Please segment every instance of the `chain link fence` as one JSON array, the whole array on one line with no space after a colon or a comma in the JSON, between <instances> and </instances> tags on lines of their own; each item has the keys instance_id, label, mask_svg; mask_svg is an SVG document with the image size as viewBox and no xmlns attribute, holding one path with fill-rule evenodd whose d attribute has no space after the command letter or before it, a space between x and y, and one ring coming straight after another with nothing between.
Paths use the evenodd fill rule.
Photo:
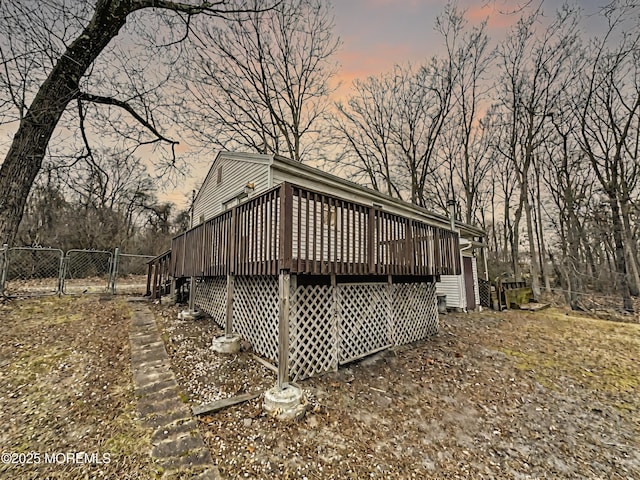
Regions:
<instances>
[{"instance_id":1,"label":"chain link fence","mask_svg":"<svg viewBox=\"0 0 640 480\"><path fill-rule=\"evenodd\" d=\"M2 268L0 284L0 290L5 296L24 295L49 295L60 292L61 273L63 264L64 254L61 249L43 248L17 247L3 249L3 258L0 264Z\"/></svg>"},{"instance_id":2,"label":"chain link fence","mask_svg":"<svg viewBox=\"0 0 640 480\"><path fill-rule=\"evenodd\" d=\"M62 288L62 292L66 294L91 293L103 293L109 290L113 265L113 253L106 251L84 250L68 250L65 257L64 276Z\"/></svg>"},{"instance_id":3,"label":"chain link fence","mask_svg":"<svg viewBox=\"0 0 640 480\"><path fill-rule=\"evenodd\" d=\"M116 257L115 259L113 292L121 294L135 294L142 295L146 294L148 266L147 262L156 257L144 255L129 254L116 252Z\"/></svg>"},{"instance_id":4,"label":"chain link fence","mask_svg":"<svg viewBox=\"0 0 640 480\"><path fill-rule=\"evenodd\" d=\"M147 263L153 256L120 253L118 248L113 252L106 251L73 249L66 252L53 248L31 247L13 247L8 249L6 245L0 249L0 295L9 296L30 296L45 295L99 293L146 294L147 272Z\"/></svg>"}]
</instances>

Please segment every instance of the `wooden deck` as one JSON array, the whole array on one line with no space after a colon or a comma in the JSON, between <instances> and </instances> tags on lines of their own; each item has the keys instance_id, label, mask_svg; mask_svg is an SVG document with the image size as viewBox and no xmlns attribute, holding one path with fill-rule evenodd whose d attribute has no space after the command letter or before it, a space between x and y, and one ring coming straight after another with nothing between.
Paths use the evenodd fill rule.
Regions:
<instances>
[{"instance_id":1,"label":"wooden deck","mask_svg":"<svg viewBox=\"0 0 640 480\"><path fill-rule=\"evenodd\" d=\"M429 276L460 274L459 235L455 232L369 206L335 197L287 183L282 184L175 237L172 242L169 272L174 278L195 276L208 277L227 275L277 275L282 269L296 274L371 276L376 275Z\"/></svg>"}]
</instances>

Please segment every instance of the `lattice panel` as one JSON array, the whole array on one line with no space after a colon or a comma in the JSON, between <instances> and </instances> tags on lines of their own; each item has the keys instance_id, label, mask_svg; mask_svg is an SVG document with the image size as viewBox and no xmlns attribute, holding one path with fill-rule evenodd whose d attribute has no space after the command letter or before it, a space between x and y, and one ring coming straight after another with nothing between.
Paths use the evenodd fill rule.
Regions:
<instances>
[{"instance_id":1,"label":"lattice panel","mask_svg":"<svg viewBox=\"0 0 640 480\"><path fill-rule=\"evenodd\" d=\"M278 278L274 276L239 276L235 278L233 313L233 332L239 334L252 345L253 351L265 357L271 361L277 362L278 343Z\"/></svg>"},{"instance_id":2,"label":"lattice panel","mask_svg":"<svg viewBox=\"0 0 640 480\"><path fill-rule=\"evenodd\" d=\"M345 284L337 286L338 302L339 354L339 363L343 364L379 350L391 345L390 333L391 329L389 308L391 303L389 286L385 284Z\"/></svg>"},{"instance_id":3,"label":"lattice panel","mask_svg":"<svg viewBox=\"0 0 640 480\"><path fill-rule=\"evenodd\" d=\"M491 285L489 281L479 278L478 281L480 300L480 305L486 307L491 307Z\"/></svg>"},{"instance_id":4,"label":"lattice panel","mask_svg":"<svg viewBox=\"0 0 640 480\"><path fill-rule=\"evenodd\" d=\"M329 371L336 370L338 365L338 344L337 323L335 313L332 286L299 286L294 293L291 300L290 328L289 332L290 344L289 360L290 373L292 380L299 380Z\"/></svg>"},{"instance_id":5,"label":"lattice panel","mask_svg":"<svg viewBox=\"0 0 640 480\"><path fill-rule=\"evenodd\" d=\"M225 325L226 307L226 277L210 277L204 279L196 284L195 302L196 306L211 316L214 321L223 329Z\"/></svg>"},{"instance_id":6,"label":"lattice panel","mask_svg":"<svg viewBox=\"0 0 640 480\"><path fill-rule=\"evenodd\" d=\"M438 318L435 283L420 283L418 284L397 284L393 286L393 329L392 338L395 345L407 344L427 337L438 332Z\"/></svg>"}]
</instances>

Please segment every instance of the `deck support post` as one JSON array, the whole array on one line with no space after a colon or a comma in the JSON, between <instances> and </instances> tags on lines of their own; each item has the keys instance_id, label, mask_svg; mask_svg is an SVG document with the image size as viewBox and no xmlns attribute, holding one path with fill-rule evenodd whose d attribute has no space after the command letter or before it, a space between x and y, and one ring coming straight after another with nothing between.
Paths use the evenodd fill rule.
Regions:
<instances>
[{"instance_id":1,"label":"deck support post","mask_svg":"<svg viewBox=\"0 0 640 480\"><path fill-rule=\"evenodd\" d=\"M177 303L178 294L177 293L177 283L174 277L170 282L170 289L167 295L160 297L161 304L166 305L173 305Z\"/></svg>"},{"instance_id":2,"label":"deck support post","mask_svg":"<svg viewBox=\"0 0 640 480\"><path fill-rule=\"evenodd\" d=\"M290 275L289 271L281 270L279 274L279 286L278 290L279 294L278 323L278 370L277 387L281 390L287 387L289 382L289 320L290 298Z\"/></svg>"},{"instance_id":3,"label":"deck support post","mask_svg":"<svg viewBox=\"0 0 640 480\"><path fill-rule=\"evenodd\" d=\"M188 310L184 310L178 314L178 318L184 320L191 320L199 318L202 316L202 312L195 310L196 279L196 276L191 276L190 280Z\"/></svg>"},{"instance_id":4,"label":"deck support post","mask_svg":"<svg viewBox=\"0 0 640 480\"><path fill-rule=\"evenodd\" d=\"M332 296L331 321L334 331L335 338L338 339L339 325L338 311L339 301L339 296L337 284L337 277L335 273L330 275L330 280ZM332 366L331 370L337 373L339 365L339 348L337 340L332 347L333 351L334 364Z\"/></svg>"},{"instance_id":5,"label":"deck support post","mask_svg":"<svg viewBox=\"0 0 640 480\"><path fill-rule=\"evenodd\" d=\"M235 281L235 277L232 273L227 275L226 292L225 330L225 333L223 336L215 338L212 343L212 349L218 353L233 354L240 351L242 337L233 334L233 302Z\"/></svg>"},{"instance_id":6,"label":"deck support post","mask_svg":"<svg viewBox=\"0 0 640 480\"><path fill-rule=\"evenodd\" d=\"M235 276L231 273L227 275L227 281L226 306L224 322L224 335L218 338L214 338L210 348L219 353L238 353L240 350L240 344L243 342L239 335L233 335L233 292L235 284Z\"/></svg>"},{"instance_id":7,"label":"deck support post","mask_svg":"<svg viewBox=\"0 0 640 480\"><path fill-rule=\"evenodd\" d=\"M278 370L277 385L265 393L263 407L266 412L281 420L288 420L301 418L305 412L306 408L301 389L294 385L289 383L289 323L291 276L290 271L281 269L279 275L279 283L278 336ZM293 283L297 282L294 277Z\"/></svg>"},{"instance_id":8,"label":"deck support post","mask_svg":"<svg viewBox=\"0 0 640 480\"><path fill-rule=\"evenodd\" d=\"M232 337L233 321L233 302L234 292L235 278L233 274L227 275L226 296L225 328L225 335L228 339Z\"/></svg>"},{"instance_id":9,"label":"deck support post","mask_svg":"<svg viewBox=\"0 0 640 480\"><path fill-rule=\"evenodd\" d=\"M190 311L194 311L195 309L195 304L196 282L196 277L191 275L190 280L189 295L189 299L188 306Z\"/></svg>"}]
</instances>

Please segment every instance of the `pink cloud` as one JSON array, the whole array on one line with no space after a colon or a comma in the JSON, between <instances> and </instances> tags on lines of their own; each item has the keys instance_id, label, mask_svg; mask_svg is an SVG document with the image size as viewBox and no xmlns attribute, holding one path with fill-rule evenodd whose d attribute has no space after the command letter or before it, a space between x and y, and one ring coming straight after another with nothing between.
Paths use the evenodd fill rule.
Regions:
<instances>
[{"instance_id":1,"label":"pink cloud","mask_svg":"<svg viewBox=\"0 0 640 480\"><path fill-rule=\"evenodd\" d=\"M333 95L334 100L343 99L349 92L355 79L364 79L370 76L375 76L391 71L396 64L418 63L426 58L425 52L418 51L414 46L406 44L377 44L370 46L369 50L364 51L359 49L343 50L339 52L338 59L342 67L332 81L333 86L339 86Z\"/></svg>"},{"instance_id":2,"label":"pink cloud","mask_svg":"<svg viewBox=\"0 0 640 480\"><path fill-rule=\"evenodd\" d=\"M498 12L492 4L486 4L479 6L472 6L466 9L466 19L472 24L477 24L487 19L487 24L489 29L504 29L510 27L516 20L513 15L508 15Z\"/></svg>"}]
</instances>

